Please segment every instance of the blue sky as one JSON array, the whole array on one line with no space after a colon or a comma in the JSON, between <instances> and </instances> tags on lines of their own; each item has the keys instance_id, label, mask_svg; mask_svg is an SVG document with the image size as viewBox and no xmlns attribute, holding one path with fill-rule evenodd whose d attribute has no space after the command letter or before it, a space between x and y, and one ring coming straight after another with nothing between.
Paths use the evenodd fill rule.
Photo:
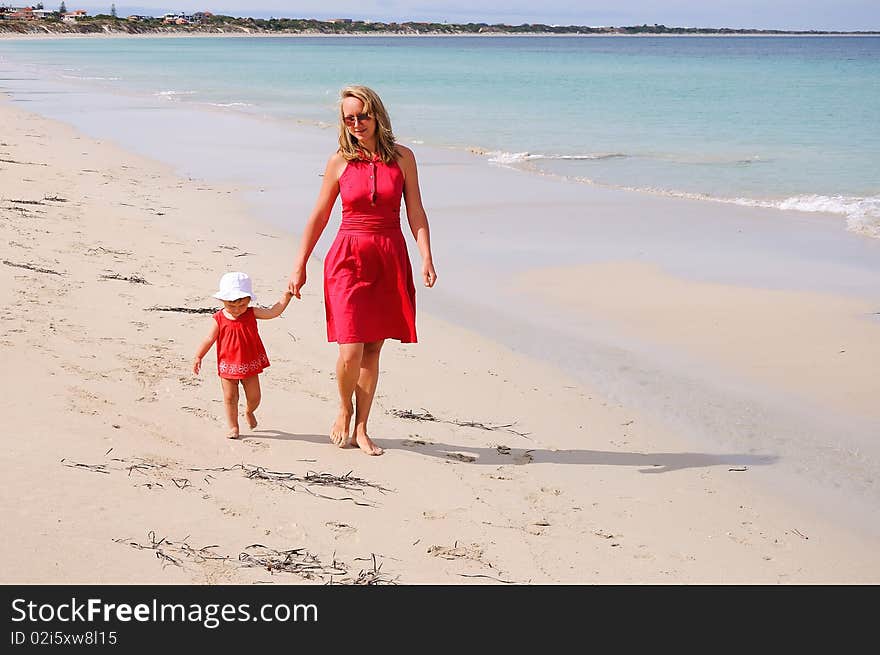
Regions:
<instances>
[{"instance_id":1,"label":"blue sky","mask_svg":"<svg viewBox=\"0 0 880 655\"><path fill-rule=\"evenodd\" d=\"M170 11L190 12L204 10L236 16L306 18L348 18L381 21L485 22L514 24L529 23L599 25L633 25L661 23L669 26L755 28L763 29L880 30L880 0L618 0L614 2L602 0L451 0L301 0L294 2L279 0L133 0L132 4L116 3L117 13L122 16L133 13L157 15ZM109 13L110 3L71 0L66 3L68 9L83 8L92 13ZM44 3L47 8L54 7L54 0Z\"/></svg>"}]
</instances>

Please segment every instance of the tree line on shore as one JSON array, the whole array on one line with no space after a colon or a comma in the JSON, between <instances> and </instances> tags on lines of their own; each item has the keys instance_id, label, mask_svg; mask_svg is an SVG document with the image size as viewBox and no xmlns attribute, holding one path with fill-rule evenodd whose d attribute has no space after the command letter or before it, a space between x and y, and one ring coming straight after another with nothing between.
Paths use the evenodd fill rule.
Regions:
<instances>
[{"instance_id":1,"label":"tree line on shore","mask_svg":"<svg viewBox=\"0 0 880 655\"><path fill-rule=\"evenodd\" d=\"M218 15L208 15L182 24L166 23L163 18L142 16L128 18L116 16L115 4L111 6L110 13L81 17L75 22L62 22L61 15L66 9L62 1L59 14L38 20L13 20L6 16L6 20L0 20L0 31L27 33L53 32L66 33L149 33L153 32L200 33L217 33L224 32L328 34L499 34L689 35L768 35L877 34L873 32L797 31L721 28L669 27L661 24L613 27L609 26L597 27L574 25L521 24L517 25L480 23L392 22L371 22L345 19L328 21L314 19L272 18L267 19ZM0 7L0 18L4 17L4 7Z\"/></svg>"}]
</instances>

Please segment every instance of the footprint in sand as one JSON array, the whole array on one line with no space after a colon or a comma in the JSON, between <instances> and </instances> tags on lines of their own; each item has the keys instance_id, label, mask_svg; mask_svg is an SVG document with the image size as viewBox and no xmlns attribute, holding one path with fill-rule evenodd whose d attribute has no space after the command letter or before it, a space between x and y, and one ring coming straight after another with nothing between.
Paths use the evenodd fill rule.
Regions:
<instances>
[{"instance_id":1,"label":"footprint in sand","mask_svg":"<svg viewBox=\"0 0 880 655\"><path fill-rule=\"evenodd\" d=\"M78 387L72 387L68 389L69 394L69 406L80 414L97 415L104 405L113 404L109 400Z\"/></svg>"},{"instance_id":2,"label":"footprint in sand","mask_svg":"<svg viewBox=\"0 0 880 655\"><path fill-rule=\"evenodd\" d=\"M208 412L203 409L194 407L186 406L181 406L180 409L184 411L194 415L200 418L208 419L216 421L217 419L215 416Z\"/></svg>"},{"instance_id":3,"label":"footprint in sand","mask_svg":"<svg viewBox=\"0 0 880 655\"><path fill-rule=\"evenodd\" d=\"M357 532L356 528L350 525L341 522L329 521L324 524L331 529L335 534L336 539L347 536L349 536Z\"/></svg>"},{"instance_id":4,"label":"footprint in sand","mask_svg":"<svg viewBox=\"0 0 880 655\"><path fill-rule=\"evenodd\" d=\"M477 459L476 457L456 452L451 453L446 453L446 457L454 460L461 461L467 463L474 463Z\"/></svg>"},{"instance_id":5,"label":"footprint in sand","mask_svg":"<svg viewBox=\"0 0 880 655\"><path fill-rule=\"evenodd\" d=\"M615 535L599 529L593 531L593 534L601 538L609 540L618 538L622 535Z\"/></svg>"},{"instance_id":6,"label":"footprint in sand","mask_svg":"<svg viewBox=\"0 0 880 655\"><path fill-rule=\"evenodd\" d=\"M437 545L432 545L427 549L427 553L433 556L451 560L456 559L467 559L475 561L482 562L483 549L479 544L473 543L466 545L460 545L456 542L452 547Z\"/></svg>"},{"instance_id":7,"label":"footprint in sand","mask_svg":"<svg viewBox=\"0 0 880 655\"><path fill-rule=\"evenodd\" d=\"M243 435L238 441L248 446L254 451L259 450L263 450L269 448L268 444L262 441L254 439L248 439L246 435Z\"/></svg>"},{"instance_id":8,"label":"footprint in sand","mask_svg":"<svg viewBox=\"0 0 880 655\"><path fill-rule=\"evenodd\" d=\"M550 526L549 522L543 520L538 521L527 525L524 529L524 531L534 536L543 536L546 528Z\"/></svg>"},{"instance_id":9,"label":"footprint in sand","mask_svg":"<svg viewBox=\"0 0 880 655\"><path fill-rule=\"evenodd\" d=\"M429 445L433 445L433 443L429 442L419 439L405 439L401 441L401 445L407 447L424 446Z\"/></svg>"}]
</instances>

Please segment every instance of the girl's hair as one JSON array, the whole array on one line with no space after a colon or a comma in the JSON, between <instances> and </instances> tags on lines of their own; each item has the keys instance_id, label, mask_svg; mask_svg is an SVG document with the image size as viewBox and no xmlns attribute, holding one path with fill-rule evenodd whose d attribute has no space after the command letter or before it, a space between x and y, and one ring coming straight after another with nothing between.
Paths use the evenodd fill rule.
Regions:
<instances>
[{"instance_id":1,"label":"girl's hair","mask_svg":"<svg viewBox=\"0 0 880 655\"><path fill-rule=\"evenodd\" d=\"M381 100L376 92L365 86L354 85L343 88L340 94L339 109L339 151L346 161L350 161L364 158L364 151L359 147L358 139L350 134L345 125L342 103L346 98L352 97L360 100L364 106L363 112L369 115L376 123L376 151L381 160L387 164L397 159L396 142L392 129L390 118Z\"/></svg>"}]
</instances>

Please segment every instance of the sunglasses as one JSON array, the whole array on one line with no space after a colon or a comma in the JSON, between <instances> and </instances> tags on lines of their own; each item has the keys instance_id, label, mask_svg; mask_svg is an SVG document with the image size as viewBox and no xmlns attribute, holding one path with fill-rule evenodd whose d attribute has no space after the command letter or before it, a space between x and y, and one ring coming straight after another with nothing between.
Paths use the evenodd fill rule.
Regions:
<instances>
[{"instance_id":1,"label":"sunglasses","mask_svg":"<svg viewBox=\"0 0 880 655\"><path fill-rule=\"evenodd\" d=\"M343 116L343 120L346 125L352 126L358 123L362 123L371 119L372 118L369 114L365 113L354 115L347 115Z\"/></svg>"}]
</instances>

